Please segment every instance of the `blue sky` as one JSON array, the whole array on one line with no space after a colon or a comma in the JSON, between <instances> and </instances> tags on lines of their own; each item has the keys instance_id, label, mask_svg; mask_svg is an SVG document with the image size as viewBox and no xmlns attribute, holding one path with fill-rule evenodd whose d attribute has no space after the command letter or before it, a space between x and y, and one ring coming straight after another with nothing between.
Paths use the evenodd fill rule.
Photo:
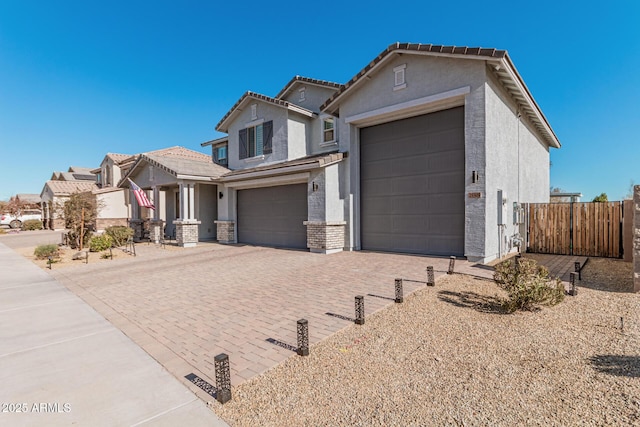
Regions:
<instances>
[{"instance_id":1,"label":"blue sky","mask_svg":"<svg viewBox=\"0 0 640 427\"><path fill-rule=\"evenodd\" d=\"M626 196L631 180L640 185L640 107L640 1L581 2L578 8L571 2L373 2L302 2L126 1L95 2L77 1L22 1L0 0L0 200L18 193L39 193L52 172L75 166L97 167L107 152L131 154L177 145L205 152L199 143L220 136L213 127L247 89L273 96L296 74L345 83L388 45L396 41L505 48L561 141L563 148L551 151L551 185L567 191L582 192L587 200L605 191L613 201Z\"/></svg>"}]
</instances>

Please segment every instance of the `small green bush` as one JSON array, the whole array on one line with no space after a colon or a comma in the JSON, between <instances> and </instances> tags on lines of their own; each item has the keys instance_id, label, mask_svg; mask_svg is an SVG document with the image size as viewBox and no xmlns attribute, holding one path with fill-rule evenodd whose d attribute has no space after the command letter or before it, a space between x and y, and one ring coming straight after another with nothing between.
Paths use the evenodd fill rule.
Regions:
<instances>
[{"instance_id":1,"label":"small green bush","mask_svg":"<svg viewBox=\"0 0 640 427\"><path fill-rule=\"evenodd\" d=\"M114 247L117 247L125 245L128 239L134 235L134 229L124 226L112 226L105 229L105 234L111 237Z\"/></svg>"},{"instance_id":2,"label":"small green bush","mask_svg":"<svg viewBox=\"0 0 640 427\"><path fill-rule=\"evenodd\" d=\"M90 252L100 252L109 249L112 245L112 238L106 234L101 235L92 237L90 241Z\"/></svg>"},{"instance_id":3,"label":"small green bush","mask_svg":"<svg viewBox=\"0 0 640 427\"><path fill-rule=\"evenodd\" d=\"M80 249L79 244L80 240L79 238L79 234L73 231L69 231L65 236L66 242L71 248L76 249ZM82 246L83 249L89 246L91 238L93 234L90 230L86 229L82 231L84 231L84 236Z\"/></svg>"},{"instance_id":4,"label":"small green bush","mask_svg":"<svg viewBox=\"0 0 640 427\"><path fill-rule=\"evenodd\" d=\"M537 265L536 260L521 257L518 263L515 259L504 261L496 266L494 277L495 282L508 293L508 298L503 302L503 306L509 313L518 310L532 310L538 305L555 305L564 300L565 292L564 286L559 279L550 278L548 270L542 266Z\"/></svg>"},{"instance_id":5,"label":"small green bush","mask_svg":"<svg viewBox=\"0 0 640 427\"><path fill-rule=\"evenodd\" d=\"M56 258L59 256L59 247L55 244L48 244L44 245L38 245L34 251L34 255L38 260L46 259L50 256Z\"/></svg>"},{"instance_id":6,"label":"small green bush","mask_svg":"<svg viewBox=\"0 0 640 427\"><path fill-rule=\"evenodd\" d=\"M31 230L39 230L43 228L43 224L41 220L27 220L22 223L22 230L30 231Z\"/></svg>"}]
</instances>

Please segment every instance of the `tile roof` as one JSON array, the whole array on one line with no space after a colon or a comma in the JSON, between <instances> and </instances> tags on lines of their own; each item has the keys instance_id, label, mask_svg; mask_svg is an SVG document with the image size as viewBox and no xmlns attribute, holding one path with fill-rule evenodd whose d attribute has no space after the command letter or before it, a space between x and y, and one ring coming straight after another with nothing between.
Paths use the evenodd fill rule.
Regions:
<instances>
[{"instance_id":1,"label":"tile roof","mask_svg":"<svg viewBox=\"0 0 640 427\"><path fill-rule=\"evenodd\" d=\"M242 179L243 175L251 174L255 172L268 171L272 170L277 173L281 169L298 166L309 166L309 169L325 166L331 163L337 162L346 157L345 153L334 151L335 152L324 153L308 156L298 159L272 164L254 167L255 168L244 169L232 171L222 176L222 181L228 181L232 179Z\"/></svg>"},{"instance_id":2,"label":"tile roof","mask_svg":"<svg viewBox=\"0 0 640 427\"><path fill-rule=\"evenodd\" d=\"M390 45L360 71L321 106L320 109L324 110L361 78L384 59L392 52L405 51L409 51L429 53L435 55L473 56L474 57L494 58L501 59L507 54L506 50L500 50L492 48L471 47L461 46L448 46L427 44L411 43L400 43L398 42Z\"/></svg>"},{"instance_id":3,"label":"tile roof","mask_svg":"<svg viewBox=\"0 0 640 427\"><path fill-rule=\"evenodd\" d=\"M295 75L275 97L277 99L278 99L285 95L295 84L299 82L328 87L329 88L340 89L343 85L338 83L322 80L321 80Z\"/></svg>"},{"instance_id":4,"label":"tile roof","mask_svg":"<svg viewBox=\"0 0 640 427\"><path fill-rule=\"evenodd\" d=\"M142 153L142 155L150 155L162 157L167 157L178 158L209 162L212 161L211 156L207 154L188 149L180 146L175 146L167 148Z\"/></svg>"},{"instance_id":5,"label":"tile roof","mask_svg":"<svg viewBox=\"0 0 640 427\"><path fill-rule=\"evenodd\" d=\"M78 192L83 192L97 190L98 188L95 182L83 181L59 181L51 180L46 182L45 186L48 186L54 195L69 195Z\"/></svg>"},{"instance_id":6,"label":"tile roof","mask_svg":"<svg viewBox=\"0 0 640 427\"><path fill-rule=\"evenodd\" d=\"M206 141L200 144L203 148L205 146L216 145L220 143L228 142L229 138L228 136L224 136L224 137L217 138L212 140Z\"/></svg>"},{"instance_id":7,"label":"tile roof","mask_svg":"<svg viewBox=\"0 0 640 427\"><path fill-rule=\"evenodd\" d=\"M510 94L518 105L518 109L527 117L549 146L560 148L560 143L546 118L532 96L508 55L507 51L493 48L489 48L407 43L395 43L390 45L360 71L339 90L320 106L320 110L332 114L336 114L339 108L336 102L374 68L393 53L400 53L404 52L422 54L433 56L442 56L479 59L491 62L494 72L501 83Z\"/></svg>"},{"instance_id":8,"label":"tile roof","mask_svg":"<svg viewBox=\"0 0 640 427\"><path fill-rule=\"evenodd\" d=\"M230 170L213 162L211 156L206 154L184 148L179 146L152 151L138 155L134 164L127 171L118 184L119 188L133 172L144 162L152 165L176 177L180 175L207 178L218 178ZM136 182L141 186L144 184Z\"/></svg>"},{"instance_id":9,"label":"tile roof","mask_svg":"<svg viewBox=\"0 0 640 427\"><path fill-rule=\"evenodd\" d=\"M117 164L134 156L133 155L116 153L107 153L106 156L112 160Z\"/></svg>"},{"instance_id":10,"label":"tile roof","mask_svg":"<svg viewBox=\"0 0 640 427\"><path fill-rule=\"evenodd\" d=\"M86 174L90 174L93 168L70 166L67 172L73 173Z\"/></svg>"},{"instance_id":11,"label":"tile roof","mask_svg":"<svg viewBox=\"0 0 640 427\"><path fill-rule=\"evenodd\" d=\"M219 122L216 126L216 130L226 133L226 129L223 125L245 100L250 98L262 101L286 108L290 108L298 110L303 113L311 116L315 115L312 111L289 102L253 92L247 90L241 97Z\"/></svg>"},{"instance_id":12,"label":"tile roof","mask_svg":"<svg viewBox=\"0 0 640 427\"><path fill-rule=\"evenodd\" d=\"M21 202L28 203L40 203L41 199L40 195L36 194L17 194L16 196Z\"/></svg>"}]
</instances>

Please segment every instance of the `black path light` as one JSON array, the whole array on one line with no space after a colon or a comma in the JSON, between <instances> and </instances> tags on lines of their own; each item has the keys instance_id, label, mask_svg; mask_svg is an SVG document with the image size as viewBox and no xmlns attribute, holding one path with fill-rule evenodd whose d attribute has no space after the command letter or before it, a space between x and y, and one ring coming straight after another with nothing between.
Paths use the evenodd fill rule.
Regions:
<instances>
[{"instance_id":1,"label":"black path light","mask_svg":"<svg viewBox=\"0 0 640 427\"><path fill-rule=\"evenodd\" d=\"M575 261L574 266L574 271L578 273L578 280L581 280L581 270L580 263L579 261Z\"/></svg>"},{"instance_id":2,"label":"black path light","mask_svg":"<svg viewBox=\"0 0 640 427\"><path fill-rule=\"evenodd\" d=\"M435 281L434 270L433 266L428 266L427 269L427 286L435 286Z\"/></svg>"},{"instance_id":3,"label":"black path light","mask_svg":"<svg viewBox=\"0 0 640 427\"><path fill-rule=\"evenodd\" d=\"M308 321L305 319L301 319L297 321L297 342L298 346L297 350L297 354L301 356L305 356L309 355L309 344L308 325Z\"/></svg>"},{"instance_id":4,"label":"black path light","mask_svg":"<svg viewBox=\"0 0 640 427\"><path fill-rule=\"evenodd\" d=\"M214 357L214 363L216 382L216 398L222 405L228 401L231 400L231 390L230 371L229 358L227 354L222 353Z\"/></svg>"},{"instance_id":5,"label":"black path light","mask_svg":"<svg viewBox=\"0 0 640 427\"><path fill-rule=\"evenodd\" d=\"M395 302L398 303L402 303L403 301L403 279L399 278L395 278Z\"/></svg>"},{"instance_id":6,"label":"black path light","mask_svg":"<svg viewBox=\"0 0 640 427\"><path fill-rule=\"evenodd\" d=\"M570 281L571 289L569 292L569 294L573 296L577 296L576 278L578 275L579 274L575 272L571 272L573 273L570 273Z\"/></svg>"},{"instance_id":7,"label":"black path light","mask_svg":"<svg viewBox=\"0 0 640 427\"><path fill-rule=\"evenodd\" d=\"M434 270L433 266L428 266L427 269L427 286L435 286L435 279Z\"/></svg>"},{"instance_id":8,"label":"black path light","mask_svg":"<svg viewBox=\"0 0 640 427\"><path fill-rule=\"evenodd\" d=\"M355 320L355 324L362 325L365 323L365 315L364 300L364 296L359 295L355 297L355 313L356 317Z\"/></svg>"},{"instance_id":9,"label":"black path light","mask_svg":"<svg viewBox=\"0 0 640 427\"><path fill-rule=\"evenodd\" d=\"M453 274L454 272L456 258L455 256L451 256L450 258L449 267L447 273L448 274Z\"/></svg>"}]
</instances>

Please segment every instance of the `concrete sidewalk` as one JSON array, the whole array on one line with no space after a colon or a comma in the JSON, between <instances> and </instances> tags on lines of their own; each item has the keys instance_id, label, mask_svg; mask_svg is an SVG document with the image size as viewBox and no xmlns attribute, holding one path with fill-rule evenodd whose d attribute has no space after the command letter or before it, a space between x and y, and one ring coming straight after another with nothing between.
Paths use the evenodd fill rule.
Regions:
<instances>
[{"instance_id":1,"label":"concrete sidewalk","mask_svg":"<svg viewBox=\"0 0 640 427\"><path fill-rule=\"evenodd\" d=\"M42 425L53 426L62 425L123 426L154 425L227 426L203 402L126 336L81 300L41 269L0 243L0 406L0 425Z\"/></svg>"}]
</instances>

